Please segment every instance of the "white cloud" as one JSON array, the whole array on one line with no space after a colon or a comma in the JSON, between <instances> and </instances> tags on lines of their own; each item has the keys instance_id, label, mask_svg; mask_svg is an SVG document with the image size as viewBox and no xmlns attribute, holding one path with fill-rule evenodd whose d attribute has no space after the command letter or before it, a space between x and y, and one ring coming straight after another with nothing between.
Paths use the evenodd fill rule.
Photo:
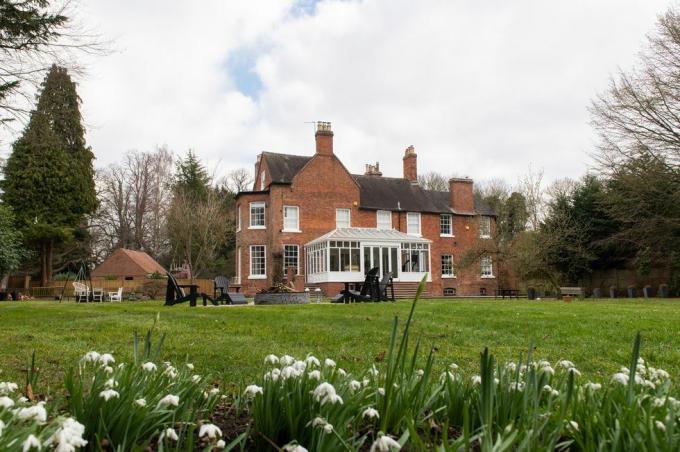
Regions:
<instances>
[{"instance_id":1,"label":"white cloud","mask_svg":"<svg viewBox=\"0 0 680 452\"><path fill-rule=\"evenodd\" d=\"M92 61L80 88L89 140L101 165L116 161L128 149L148 149L163 142L178 153L191 147L218 173L239 165L251 168L256 154L263 150L312 155L314 146L313 129L306 121L327 120L334 122L336 152L351 171L360 172L366 162L379 161L385 175L400 176L403 148L413 143L419 154L419 171L433 170L484 179L501 176L512 182L529 167L543 167L549 180L563 175L577 177L585 171L594 140L586 107L593 96L606 87L608 78L619 67L629 68L667 1L492 1L488 2L380 0L319 2L307 15L287 1L98 1L88 2L82 19L115 40L115 54ZM238 91L239 74L229 73L227 62L237 52L250 52L262 86L257 96L250 97Z\"/></svg>"}]
</instances>

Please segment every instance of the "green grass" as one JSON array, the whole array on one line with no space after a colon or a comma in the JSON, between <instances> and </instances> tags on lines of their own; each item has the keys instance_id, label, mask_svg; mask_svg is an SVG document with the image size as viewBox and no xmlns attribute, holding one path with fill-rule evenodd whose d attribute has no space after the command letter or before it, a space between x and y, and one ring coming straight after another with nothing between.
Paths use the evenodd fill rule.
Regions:
<instances>
[{"instance_id":1,"label":"green grass","mask_svg":"<svg viewBox=\"0 0 680 452\"><path fill-rule=\"evenodd\" d=\"M247 382L262 371L263 357L270 353L303 357L310 352L319 358L330 357L348 371L364 370L387 348L392 320L396 314L402 321L408 314L411 302L345 305L318 305L255 307L190 308L185 305L164 308L161 302L127 302L112 304L83 304L34 301L0 303L0 381L24 381L24 370L34 349L40 373L38 390L50 392L63 385L63 374L87 351L109 352L122 359L131 358L134 330L144 332L154 324L157 313L161 317L156 329L167 334L163 358L175 361L188 357L202 373L210 373L229 383ZM516 359L532 342L536 348L534 358L555 361L565 359L573 360L587 379L606 380L622 366L627 366L635 333L641 331L643 338L642 356L653 366L665 369L674 377L680 375L680 300L627 301L577 301L570 303L551 301L449 300L422 300L416 310L412 338L421 338L423 346L435 345L438 368L455 361L467 373L478 373L480 352L487 345L500 361Z\"/></svg>"}]
</instances>

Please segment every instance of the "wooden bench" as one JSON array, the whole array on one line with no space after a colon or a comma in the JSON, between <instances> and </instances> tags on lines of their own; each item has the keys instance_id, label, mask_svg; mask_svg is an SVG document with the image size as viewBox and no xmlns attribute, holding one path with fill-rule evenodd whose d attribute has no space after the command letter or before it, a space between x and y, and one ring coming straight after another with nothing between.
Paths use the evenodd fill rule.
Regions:
<instances>
[{"instance_id":1,"label":"wooden bench","mask_svg":"<svg viewBox=\"0 0 680 452\"><path fill-rule=\"evenodd\" d=\"M560 295L563 296L567 295L571 296L575 296L579 298L583 298L584 292L583 288L579 287L560 287Z\"/></svg>"},{"instance_id":2,"label":"wooden bench","mask_svg":"<svg viewBox=\"0 0 680 452\"><path fill-rule=\"evenodd\" d=\"M511 298L519 298L519 290L517 289L504 288L500 288L495 290L495 298L500 298L505 299L506 297Z\"/></svg>"}]
</instances>

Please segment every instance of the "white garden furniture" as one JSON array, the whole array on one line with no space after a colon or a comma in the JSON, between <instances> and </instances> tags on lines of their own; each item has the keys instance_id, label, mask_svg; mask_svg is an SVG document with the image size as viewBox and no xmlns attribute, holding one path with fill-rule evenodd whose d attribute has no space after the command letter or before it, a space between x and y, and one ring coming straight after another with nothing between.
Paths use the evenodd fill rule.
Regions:
<instances>
[{"instance_id":1,"label":"white garden furniture","mask_svg":"<svg viewBox=\"0 0 680 452\"><path fill-rule=\"evenodd\" d=\"M108 297L111 302L116 301L121 302L122 300L122 296L123 288L121 287L120 286L116 292L108 292Z\"/></svg>"},{"instance_id":2,"label":"white garden furniture","mask_svg":"<svg viewBox=\"0 0 680 452\"><path fill-rule=\"evenodd\" d=\"M73 282L74 290L74 297L77 303L83 301L87 302L89 299L90 290L88 286L82 283L77 282Z\"/></svg>"}]
</instances>

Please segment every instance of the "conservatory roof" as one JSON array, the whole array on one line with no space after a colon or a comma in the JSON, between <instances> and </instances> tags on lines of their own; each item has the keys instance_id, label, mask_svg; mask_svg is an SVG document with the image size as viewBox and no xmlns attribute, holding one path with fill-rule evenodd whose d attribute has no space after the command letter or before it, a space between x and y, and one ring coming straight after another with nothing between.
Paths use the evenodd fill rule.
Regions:
<instances>
[{"instance_id":1,"label":"conservatory roof","mask_svg":"<svg viewBox=\"0 0 680 452\"><path fill-rule=\"evenodd\" d=\"M311 245L324 242L331 240L338 240L382 242L395 242L426 243L431 243L431 241L422 237L411 235L392 229L360 228L337 228L317 238L306 244Z\"/></svg>"}]
</instances>

